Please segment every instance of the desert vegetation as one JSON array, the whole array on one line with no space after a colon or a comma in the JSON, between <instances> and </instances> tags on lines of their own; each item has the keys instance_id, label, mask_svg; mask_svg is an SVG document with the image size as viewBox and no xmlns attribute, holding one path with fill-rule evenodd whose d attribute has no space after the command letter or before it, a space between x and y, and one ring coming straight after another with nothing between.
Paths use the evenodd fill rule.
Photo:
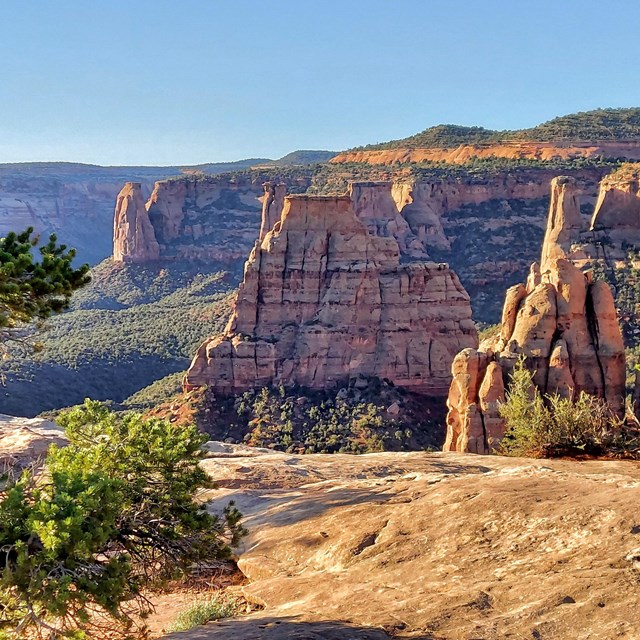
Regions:
<instances>
[{"instance_id":1,"label":"desert vegetation","mask_svg":"<svg viewBox=\"0 0 640 640\"><path fill-rule=\"evenodd\" d=\"M298 386L288 387L271 387L251 390L239 395L215 394L211 389L203 389L167 405L158 407L154 414L195 423L213 439L295 453L364 453L388 450L394 451L439 448L443 434L444 404L440 401L409 392L377 378L358 378L339 388L317 391Z\"/></svg>"},{"instance_id":2,"label":"desert vegetation","mask_svg":"<svg viewBox=\"0 0 640 640\"><path fill-rule=\"evenodd\" d=\"M193 427L175 426L166 421L134 413L118 416L96 401L83 404L57 418L69 440L69 447L50 449L42 472L28 470L15 478L5 479L0 492L0 631L4 638L24 638L31 632L47 637L91 638L112 637L115 631L124 638L134 630L134 621L152 610L143 590L187 573L195 563L228 557L243 534L239 513L231 503L219 516L208 513L198 494L212 483L199 464L205 452L200 448L206 438Z\"/></svg>"},{"instance_id":3,"label":"desert vegetation","mask_svg":"<svg viewBox=\"0 0 640 640\"><path fill-rule=\"evenodd\" d=\"M617 140L640 139L640 108L624 108L618 109L608 108L570 114L558 117L528 129L499 131L476 127L467 127L458 125L444 124L431 127L417 134L397 140L357 147L351 150L380 150L404 148L448 148L466 144L474 144L496 142L525 141L600 140Z\"/></svg>"},{"instance_id":4,"label":"desert vegetation","mask_svg":"<svg viewBox=\"0 0 640 640\"><path fill-rule=\"evenodd\" d=\"M67 313L49 320L38 338L44 347L36 358L25 350L16 350L14 357L3 364L7 384L2 390L1 411L31 415L80 403L87 397L120 402L159 379L185 369L196 347L205 336L222 330L229 312L231 297L239 275L215 269L205 273L201 265L180 264L161 266L118 265L105 261L92 270L93 282L76 294Z\"/></svg>"},{"instance_id":5,"label":"desert vegetation","mask_svg":"<svg viewBox=\"0 0 640 640\"><path fill-rule=\"evenodd\" d=\"M624 421L612 413L606 401L583 392L577 393L575 398L563 397L557 394L542 394L533 382L533 372L527 368L525 358L521 356L510 375L510 382L505 401L499 407L500 416L506 421L506 430L498 451L504 455L532 457L552 457L562 455L588 454L593 455L615 454L624 455L636 454L640 449L640 432L635 424L631 427L626 426Z\"/></svg>"}]
</instances>

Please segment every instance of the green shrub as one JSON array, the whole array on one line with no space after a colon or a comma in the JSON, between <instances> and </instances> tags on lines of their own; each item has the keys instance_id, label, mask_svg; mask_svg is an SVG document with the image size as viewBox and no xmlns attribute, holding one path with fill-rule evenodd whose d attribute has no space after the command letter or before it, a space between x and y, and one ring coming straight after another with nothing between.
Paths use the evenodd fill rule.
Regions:
<instances>
[{"instance_id":1,"label":"green shrub","mask_svg":"<svg viewBox=\"0 0 640 640\"><path fill-rule=\"evenodd\" d=\"M614 428L620 426L618 420L613 414L605 401L580 391L575 400L563 398L556 394L543 396L533 382L533 373L525 368L525 359L520 357L510 377L510 385L506 395L506 401L499 406L500 415L506 422L505 436L500 445L500 453L512 456L546 456L578 450L596 452L604 450L610 442Z\"/></svg>"},{"instance_id":2,"label":"green shrub","mask_svg":"<svg viewBox=\"0 0 640 640\"><path fill-rule=\"evenodd\" d=\"M238 511L230 504L221 516L210 515L196 498L199 491L212 485L199 463L204 454L201 447L205 439L194 427L176 427L167 421L155 418L146 419L135 413L118 416L99 403L90 401L60 416L58 421L65 429L70 444L65 448L51 447L42 475L24 474L0 493L0 627L11 638L22 638L29 633L51 628L53 637L98 638L117 629L123 636L132 628L132 613L149 613L149 603L141 596L142 589L180 576L200 561L228 557L244 532Z\"/></svg>"},{"instance_id":3,"label":"green shrub","mask_svg":"<svg viewBox=\"0 0 640 640\"><path fill-rule=\"evenodd\" d=\"M487 339L492 338L499 336L501 329L501 323L494 324L490 324L478 323L478 339L480 343Z\"/></svg>"},{"instance_id":4,"label":"green shrub","mask_svg":"<svg viewBox=\"0 0 640 640\"><path fill-rule=\"evenodd\" d=\"M237 612L236 604L226 601L217 596L215 596L207 600L197 601L188 608L180 613L169 629L170 632L185 631L212 621L234 616Z\"/></svg>"}]
</instances>

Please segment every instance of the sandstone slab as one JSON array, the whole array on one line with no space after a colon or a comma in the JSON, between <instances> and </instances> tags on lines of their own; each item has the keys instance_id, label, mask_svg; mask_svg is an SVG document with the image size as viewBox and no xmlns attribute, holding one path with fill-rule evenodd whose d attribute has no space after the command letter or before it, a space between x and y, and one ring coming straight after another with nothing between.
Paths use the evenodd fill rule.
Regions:
<instances>
[{"instance_id":1,"label":"sandstone slab","mask_svg":"<svg viewBox=\"0 0 640 640\"><path fill-rule=\"evenodd\" d=\"M218 508L232 497L244 515L250 534L240 550L239 565L251 582L242 589L247 598L264 606L264 610L244 618L217 623L175 636L189 638L382 638L386 636L446 640L525 638L593 640L637 639L638 579L633 550L640 546L640 525L636 506L640 497L640 467L637 463L553 461L422 453L300 456L252 451L241 446L220 456L214 452L203 464L220 485L211 508Z\"/></svg>"}]
</instances>

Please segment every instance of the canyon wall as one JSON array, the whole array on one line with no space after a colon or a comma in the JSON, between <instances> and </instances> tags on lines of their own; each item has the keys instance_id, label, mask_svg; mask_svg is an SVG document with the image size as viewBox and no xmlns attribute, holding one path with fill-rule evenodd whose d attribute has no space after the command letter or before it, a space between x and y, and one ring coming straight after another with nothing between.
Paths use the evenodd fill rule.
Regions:
<instances>
[{"instance_id":1,"label":"canyon wall","mask_svg":"<svg viewBox=\"0 0 640 640\"><path fill-rule=\"evenodd\" d=\"M634 160L640 160L640 141L590 141L556 142L536 142L520 141L472 144L464 144L451 148L412 148L356 150L339 153L329 161L334 164L357 163L391 165L400 163L443 162L454 164L464 164L474 159L504 158L509 159L529 159L539 161L568 160L578 158L608 158Z\"/></svg>"},{"instance_id":2,"label":"canyon wall","mask_svg":"<svg viewBox=\"0 0 640 640\"><path fill-rule=\"evenodd\" d=\"M498 301L503 290L524 277L530 263L535 259L544 232L548 202L548 183L555 174L548 169L501 172L486 178L473 177L440 179L399 177L389 182L361 183L351 191L354 207L371 233L392 237L398 242L402 261L425 259L447 262L454 268L472 298L476 319L494 323L499 315ZM238 264L250 251L256 237L263 238L279 217L286 190L303 191L310 183L309 175L265 182L257 172L252 176L192 177L158 182L145 206L159 246L161 260L185 259ZM581 185L581 204L596 199L598 182L607 168L588 168L572 172ZM145 254L155 256L155 249L141 250L136 258L127 254L127 246L135 246L135 240L120 236L114 238L114 254L117 260L140 262ZM518 253L510 250L514 244L520 245Z\"/></svg>"},{"instance_id":3,"label":"canyon wall","mask_svg":"<svg viewBox=\"0 0 640 640\"><path fill-rule=\"evenodd\" d=\"M558 198L568 198L566 203L555 208L557 217L549 220L543 244L542 260L557 253L565 255L581 268L598 264L609 269L628 267L629 250L640 250L640 163L626 163L615 171L603 177L598 186L598 193L591 215L587 217L580 214L578 201L583 197L583 186L569 177L557 178Z\"/></svg>"},{"instance_id":4,"label":"canyon wall","mask_svg":"<svg viewBox=\"0 0 640 640\"><path fill-rule=\"evenodd\" d=\"M178 171L170 168L152 167L101 167L68 163L27 163L11 165L0 165L0 236L10 231L22 231L31 225L43 240L53 233L57 234L59 241L77 249L78 261L94 264L108 257L112 252L112 231L114 223L114 202L125 180L140 182L146 198L151 191L154 181Z\"/></svg>"},{"instance_id":5,"label":"canyon wall","mask_svg":"<svg viewBox=\"0 0 640 640\"><path fill-rule=\"evenodd\" d=\"M113 235L113 257L115 261L132 262L143 262L157 259L171 261L179 260L236 264L247 256L259 234L265 234L261 229L261 210L267 217L279 215L287 188L305 189L308 185L306 178L294 177L286 183L263 184L260 173L254 175L190 176L156 182L148 200L139 211L141 217L148 220L153 230L153 236L147 234L150 244L146 249L140 246L137 238L127 236L125 230L134 235L137 224L125 224L118 219L124 214L116 205L114 228L123 230ZM130 254L128 247L138 246L137 256ZM157 242L158 250L153 245Z\"/></svg>"},{"instance_id":6,"label":"canyon wall","mask_svg":"<svg viewBox=\"0 0 640 640\"><path fill-rule=\"evenodd\" d=\"M499 402L504 401L510 373L519 357L526 356L526 366L531 369L534 383L541 392L573 398L582 391L607 401L613 412L621 416L624 410L626 368L624 345L611 289L604 280L594 281L592 271L582 272L570 257L575 254L574 240L582 231L583 220L578 207L578 187L576 181L565 176L551 181L551 203L540 263L532 264L527 283L512 286L506 294L499 334L481 344L479 349L466 349L455 357L452 367L453 379L448 398L447 435L444 451L491 453L498 447L506 426L498 411ZM603 189L610 184L605 179Z\"/></svg>"},{"instance_id":7,"label":"canyon wall","mask_svg":"<svg viewBox=\"0 0 640 640\"><path fill-rule=\"evenodd\" d=\"M297 384L321 390L357 376L375 376L432 395L446 395L452 357L459 349L474 345L477 339L468 296L457 277L445 264L410 260L415 245L409 229L397 221L397 208L389 204L393 199L392 184L353 184L347 196L286 196L280 218L251 253L225 334L205 341L196 354L183 382L186 389L207 384L224 394L272 384Z\"/></svg>"}]
</instances>

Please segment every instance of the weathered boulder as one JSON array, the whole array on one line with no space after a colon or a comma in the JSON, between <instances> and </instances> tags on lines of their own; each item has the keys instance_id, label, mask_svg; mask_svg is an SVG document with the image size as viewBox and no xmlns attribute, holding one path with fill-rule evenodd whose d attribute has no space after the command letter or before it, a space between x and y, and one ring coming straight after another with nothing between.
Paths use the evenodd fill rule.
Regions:
<instances>
[{"instance_id":1,"label":"weathered boulder","mask_svg":"<svg viewBox=\"0 0 640 640\"><path fill-rule=\"evenodd\" d=\"M221 392L235 392L258 386L295 383L312 388L325 388L358 376L384 377L399 385L436 395L445 395L451 379L449 370L454 353L477 342L468 296L456 276L445 264L415 261L401 264L401 244L411 233L401 226L383 194L383 186L353 184L350 194L342 196L286 196L281 217L250 254L225 334L205 341L195 356L184 380L185 389L206 384ZM391 184L383 185L389 195Z\"/></svg>"},{"instance_id":2,"label":"weathered boulder","mask_svg":"<svg viewBox=\"0 0 640 640\"><path fill-rule=\"evenodd\" d=\"M11 416L0 414L0 481L6 474L17 473L23 468L41 463L45 458L50 445L66 446L67 440L64 431L54 423L48 420L37 418L27 418Z\"/></svg>"}]
</instances>

